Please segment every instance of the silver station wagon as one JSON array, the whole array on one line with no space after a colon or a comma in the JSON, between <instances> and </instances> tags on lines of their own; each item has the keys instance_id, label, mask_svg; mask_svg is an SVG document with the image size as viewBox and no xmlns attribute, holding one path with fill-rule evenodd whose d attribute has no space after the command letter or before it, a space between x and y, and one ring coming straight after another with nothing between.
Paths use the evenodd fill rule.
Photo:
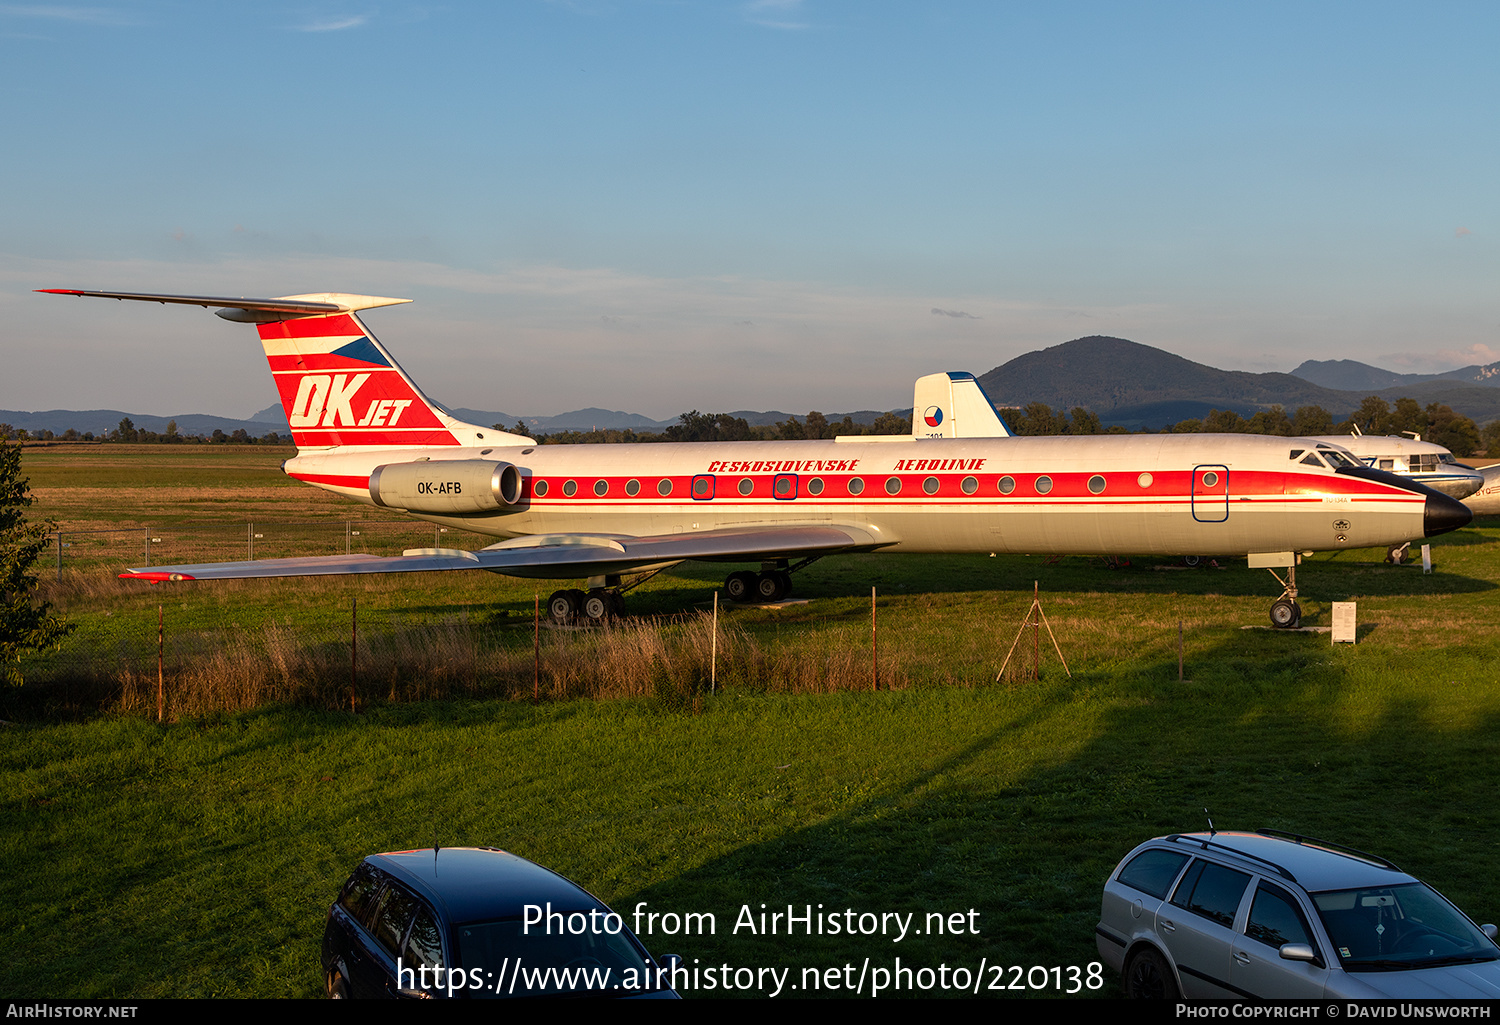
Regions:
<instances>
[{"instance_id":1,"label":"silver station wagon","mask_svg":"<svg viewBox=\"0 0 1500 1025\"><path fill-rule=\"evenodd\" d=\"M1096 939L1102 961L1121 973L1128 996L1166 998L1500 998L1500 953L1494 924L1479 927L1433 889L1383 859L1334 844L1280 831L1261 832L1176 834L1147 841L1124 857L1106 882Z\"/></svg>"}]
</instances>

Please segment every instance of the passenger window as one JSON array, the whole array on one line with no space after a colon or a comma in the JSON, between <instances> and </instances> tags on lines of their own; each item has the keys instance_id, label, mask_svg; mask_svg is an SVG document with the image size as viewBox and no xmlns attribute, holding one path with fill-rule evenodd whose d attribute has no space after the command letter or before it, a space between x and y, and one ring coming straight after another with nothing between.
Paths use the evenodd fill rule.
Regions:
<instances>
[{"instance_id":1,"label":"passenger window","mask_svg":"<svg viewBox=\"0 0 1500 1025\"><path fill-rule=\"evenodd\" d=\"M1160 850L1148 850L1139 855L1123 868L1118 877L1119 882L1159 898L1165 897L1182 866L1188 859L1188 855L1180 852Z\"/></svg>"},{"instance_id":2,"label":"passenger window","mask_svg":"<svg viewBox=\"0 0 1500 1025\"><path fill-rule=\"evenodd\" d=\"M1254 898L1246 928L1246 936L1278 949L1286 943L1303 943L1313 945L1310 932L1300 910L1290 895L1261 883Z\"/></svg>"},{"instance_id":3,"label":"passenger window","mask_svg":"<svg viewBox=\"0 0 1500 1025\"><path fill-rule=\"evenodd\" d=\"M1250 880L1249 874L1200 860L1192 866L1172 899L1173 904L1227 927L1233 926L1238 907Z\"/></svg>"}]
</instances>

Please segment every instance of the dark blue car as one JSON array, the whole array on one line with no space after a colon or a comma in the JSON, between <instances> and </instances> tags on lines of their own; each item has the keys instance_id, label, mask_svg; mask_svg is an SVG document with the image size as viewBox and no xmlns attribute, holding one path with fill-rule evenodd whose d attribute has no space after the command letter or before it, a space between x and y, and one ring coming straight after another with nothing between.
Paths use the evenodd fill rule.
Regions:
<instances>
[{"instance_id":1,"label":"dark blue car","mask_svg":"<svg viewBox=\"0 0 1500 1025\"><path fill-rule=\"evenodd\" d=\"M368 856L346 882L326 921L322 960L328 993L333 998L675 997L670 971L677 958L657 963L619 917L594 896L558 874L513 854L493 848L440 848L387 853Z\"/></svg>"}]
</instances>

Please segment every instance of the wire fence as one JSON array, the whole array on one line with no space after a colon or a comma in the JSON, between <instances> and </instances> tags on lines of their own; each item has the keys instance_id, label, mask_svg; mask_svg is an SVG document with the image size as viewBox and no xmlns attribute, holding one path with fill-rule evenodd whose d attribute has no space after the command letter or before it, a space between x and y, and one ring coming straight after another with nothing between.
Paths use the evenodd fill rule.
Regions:
<instances>
[{"instance_id":1,"label":"wire fence","mask_svg":"<svg viewBox=\"0 0 1500 1025\"><path fill-rule=\"evenodd\" d=\"M126 569L214 562L360 553L391 556L413 548L443 547L471 549L491 541L462 531L405 520L262 521L233 524L196 524L54 531L48 537L56 579L63 579L64 570Z\"/></svg>"}]
</instances>

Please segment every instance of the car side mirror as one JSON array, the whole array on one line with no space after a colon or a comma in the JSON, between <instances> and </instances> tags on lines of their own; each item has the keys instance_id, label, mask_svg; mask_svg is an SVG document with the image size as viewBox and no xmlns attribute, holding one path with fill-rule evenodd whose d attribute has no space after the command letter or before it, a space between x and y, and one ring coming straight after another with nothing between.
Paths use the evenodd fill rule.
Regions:
<instances>
[{"instance_id":1,"label":"car side mirror","mask_svg":"<svg viewBox=\"0 0 1500 1025\"><path fill-rule=\"evenodd\" d=\"M1500 931L1495 924L1485 924L1481 926L1481 930L1487 937L1493 941L1497 940L1497 934L1500 934Z\"/></svg>"},{"instance_id":2,"label":"car side mirror","mask_svg":"<svg viewBox=\"0 0 1500 1025\"><path fill-rule=\"evenodd\" d=\"M1286 943L1279 948L1280 957L1285 960L1306 962L1317 964L1319 959L1310 945L1303 943Z\"/></svg>"}]
</instances>

